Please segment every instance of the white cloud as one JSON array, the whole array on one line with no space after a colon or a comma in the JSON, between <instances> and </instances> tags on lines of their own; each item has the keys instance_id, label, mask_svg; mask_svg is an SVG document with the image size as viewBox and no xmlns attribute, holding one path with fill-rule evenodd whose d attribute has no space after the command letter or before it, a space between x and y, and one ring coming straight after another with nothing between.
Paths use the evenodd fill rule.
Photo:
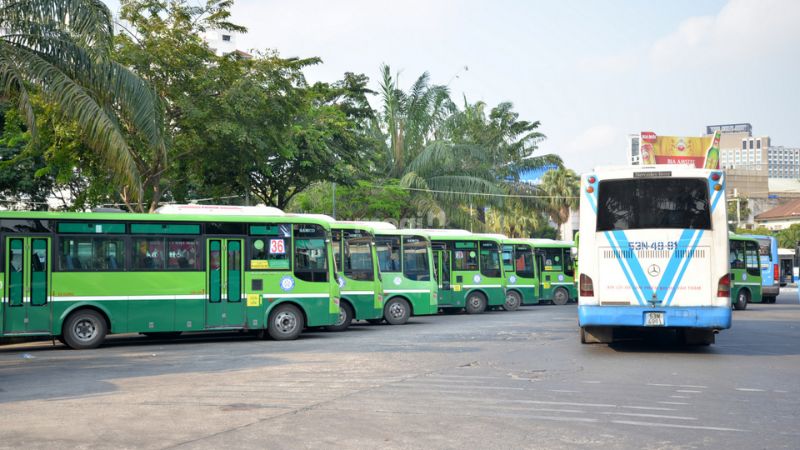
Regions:
<instances>
[{"instance_id":1,"label":"white cloud","mask_svg":"<svg viewBox=\"0 0 800 450\"><path fill-rule=\"evenodd\" d=\"M649 52L650 59L655 67L667 69L696 69L717 64L720 70L736 69L746 62L752 64L759 60L766 58L772 59L777 55L785 52L786 58L793 58L800 42L800 2L793 0L731 0L714 16L691 17L683 21L674 32L655 41Z\"/></svg>"}]
</instances>

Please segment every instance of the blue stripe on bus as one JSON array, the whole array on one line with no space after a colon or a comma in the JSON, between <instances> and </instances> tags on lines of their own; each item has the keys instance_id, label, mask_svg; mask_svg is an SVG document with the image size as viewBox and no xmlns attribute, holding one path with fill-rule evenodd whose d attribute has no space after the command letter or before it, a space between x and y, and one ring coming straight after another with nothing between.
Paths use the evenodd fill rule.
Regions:
<instances>
[{"instance_id":1,"label":"blue stripe on bus","mask_svg":"<svg viewBox=\"0 0 800 450\"><path fill-rule=\"evenodd\" d=\"M638 286L644 296L646 303L653 299L654 293L653 288L640 264L638 259L632 250L633 260L629 260L628 259L631 271L638 284ZM629 249L630 245L624 232L619 230L614 230L612 233L622 249Z\"/></svg>"},{"instance_id":2,"label":"blue stripe on bus","mask_svg":"<svg viewBox=\"0 0 800 450\"><path fill-rule=\"evenodd\" d=\"M674 250L669 262L658 285L657 298L659 302L663 302L669 293L670 287L681 264L684 258L682 257L676 257L679 248L686 247L690 245L696 231L692 229L684 229L679 238L678 244ZM680 280L680 279L678 279L673 287L673 292Z\"/></svg>"},{"instance_id":3,"label":"blue stripe on bus","mask_svg":"<svg viewBox=\"0 0 800 450\"><path fill-rule=\"evenodd\" d=\"M643 300L640 295L639 290L637 290L632 278L627 269L623 260L623 255L621 251L617 249L616 245L613 241L609 232L607 230L604 234L609 243L616 257L616 259L620 266L624 274L636 297L637 301L641 306L645 304Z\"/></svg>"},{"instance_id":4,"label":"blue stripe on bus","mask_svg":"<svg viewBox=\"0 0 800 450\"><path fill-rule=\"evenodd\" d=\"M688 250L687 256L685 257L685 261L676 281L675 285L666 301L665 306L669 306L681 281L690 262L693 256L694 251L699 243L700 240L705 230L700 230L692 246Z\"/></svg>"}]
</instances>

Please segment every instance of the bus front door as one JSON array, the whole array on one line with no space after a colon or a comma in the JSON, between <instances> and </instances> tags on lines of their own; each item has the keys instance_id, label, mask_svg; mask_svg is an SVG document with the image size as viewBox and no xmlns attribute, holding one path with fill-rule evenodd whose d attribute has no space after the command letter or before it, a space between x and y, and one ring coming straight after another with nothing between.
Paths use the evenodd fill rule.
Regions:
<instances>
[{"instance_id":1,"label":"bus front door","mask_svg":"<svg viewBox=\"0 0 800 450\"><path fill-rule=\"evenodd\" d=\"M232 328L244 326L245 320L243 297L243 243L241 239L209 239L207 246L207 291L206 328Z\"/></svg>"},{"instance_id":2,"label":"bus front door","mask_svg":"<svg viewBox=\"0 0 800 450\"><path fill-rule=\"evenodd\" d=\"M3 304L3 332L8 334L19 333L49 333L51 328L51 303L50 288L50 238L36 237L7 237L6 246L3 294L6 300Z\"/></svg>"},{"instance_id":3,"label":"bus front door","mask_svg":"<svg viewBox=\"0 0 800 450\"><path fill-rule=\"evenodd\" d=\"M434 249L434 264L437 277L438 291L438 301L439 305L444 306L451 304L452 300L452 291L450 275L450 268L449 251L446 249Z\"/></svg>"}]
</instances>

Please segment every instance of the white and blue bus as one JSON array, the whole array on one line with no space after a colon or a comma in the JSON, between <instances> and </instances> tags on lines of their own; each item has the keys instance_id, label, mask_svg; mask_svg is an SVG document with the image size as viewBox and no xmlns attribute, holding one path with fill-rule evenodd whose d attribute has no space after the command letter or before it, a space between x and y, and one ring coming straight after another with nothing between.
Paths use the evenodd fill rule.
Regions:
<instances>
[{"instance_id":1,"label":"white and blue bus","mask_svg":"<svg viewBox=\"0 0 800 450\"><path fill-rule=\"evenodd\" d=\"M775 303L776 299L780 292L780 271L777 239L773 236L761 235L745 235L743 236L755 239L759 244L759 250L762 280L762 292L764 303Z\"/></svg>"},{"instance_id":2,"label":"white and blue bus","mask_svg":"<svg viewBox=\"0 0 800 450\"><path fill-rule=\"evenodd\" d=\"M731 316L728 238L724 172L676 165L655 165L600 169L582 176L580 206L580 233L579 323L582 343L613 343L615 333L627 329L660 328L675 329L687 344L711 345L717 331L731 327Z\"/></svg>"}]
</instances>

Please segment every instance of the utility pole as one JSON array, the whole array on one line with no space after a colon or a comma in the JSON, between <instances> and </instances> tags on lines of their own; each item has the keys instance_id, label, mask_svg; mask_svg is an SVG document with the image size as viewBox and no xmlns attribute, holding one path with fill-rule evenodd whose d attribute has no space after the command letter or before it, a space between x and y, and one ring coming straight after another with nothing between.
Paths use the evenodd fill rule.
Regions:
<instances>
[{"instance_id":1,"label":"utility pole","mask_svg":"<svg viewBox=\"0 0 800 450\"><path fill-rule=\"evenodd\" d=\"M332 184L332 216L335 220L336 218L336 184L334 181Z\"/></svg>"}]
</instances>

